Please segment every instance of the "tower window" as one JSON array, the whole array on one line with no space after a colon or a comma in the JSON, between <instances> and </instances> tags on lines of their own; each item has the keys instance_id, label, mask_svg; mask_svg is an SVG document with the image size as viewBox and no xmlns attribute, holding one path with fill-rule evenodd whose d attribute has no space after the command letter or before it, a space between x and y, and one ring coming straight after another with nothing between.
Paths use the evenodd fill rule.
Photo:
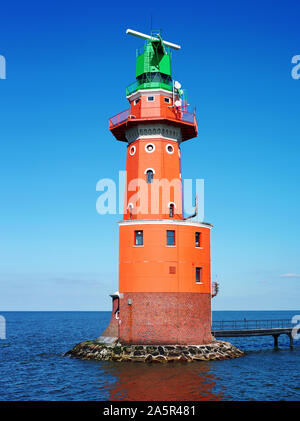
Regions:
<instances>
[{"instance_id":1,"label":"tower window","mask_svg":"<svg viewBox=\"0 0 300 421\"><path fill-rule=\"evenodd\" d=\"M153 181L153 172L152 170L148 170L146 173L146 178L147 184L151 184Z\"/></svg>"},{"instance_id":2,"label":"tower window","mask_svg":"<svg viewBox=\"0 0 300 421\"><path fill-rule=\"evenodd\" d=\"M134 105L137 105L140 99L138 98L134 100Z\"/></svg>"},{"instance_id":3,"label":"tower window","mask_svg":"<svg viewBox=\"0 0 300 421\"><path fill-rule=\"evenodd\" d=\"M201 245L201 234L200 232L196 232L195 235L195 247L200 247Z\"/></svg>"},{"instance_id":4,"label":"tower window","mask_svg":"<svg viewBox=\"0 0 300 421\"><path fill-rule=\"evenodd\" d=\"M202 283L202 267L197 267L195 268L196 274L196 283Z\"/></svg>"},{"instance_id":5,"label":"tower window","mask_svg":"<svg viewBox=\"0 0 300 421\"><path fill-rule=\"evenodd\" d=\"M174 147L170 144L169 143L166 147L166 151L170 154L172 154L174 151Z\"/></svg>"},{"instance_id":6,"label":"tower window","mask_svg":"<svg viewBox=\"0 0 300 421\"><path fill-rule=\"evenodd\" d=\"M145 151L149 153L150 153L154 152L155 148L155 145L152 143L148 143L145 147Z\"/></svg>"},{"instance_id":7,"label":"tower window","mask_svg":"<svg viewBox=\"0 0 300 421\"><path fill-rule=\"evenodd\" d=\"M174 246L175 244L175 231L173 230L167 230L167 245L170 246Z\"/></svg>"},{"instance_id":8,"label":"tower window","mask_svg":"<svg viewBox=\"0 0 300 421\"><path fill-rule=\"evenodd\" d=\"M148 96L147 99L149 101L154 101L154 96Z\"/></svg>"},{"instance_id":9,"label":"tower window","mask_svg":"<svg viewBox=\"0 0 300 421\"><path fill-rule=\"evenodd\" d=\"M132 203L129 203L128 207L129 211L130 219L132 219L133 207Z\"/></svg>"},{"instance_id":10,"label":"tower window","mask_svg":"<svg viewBox=\"0 0 300 421\"><path fill-rule=\"evenodd\" d=\"M130 155L133 156L134 155L136 151L136 147L134 146L132 146L129 151Z\"/></svg>"},{"instance_id":11,"label":"tower window","mask_svg":"<svg viewBox=\"0 0 300 421\"><path fill-rule=\"evenodd\" d=\"M135 246L142 246L143 244L143 231L135 231Z\"/></svg>"},{"instance_id":12,"label":"tower window","mask_svg":"<svg viewBox=\"0 0 300 421\"><path fill-rule=\"evenodd\" d=\"M170 103L170 98L166 97L164 97L164 102L169 103Z\"/></svg>"},{"instance_id":13,"label":"tower window","mask_svg":"<svg viewBox=\"0 0 300 421\"><path fill-rule=\"evenodd\" d=\"M172 218L174 217L174 205L172 202L169 206L169 217Z\"/></svg>"}]
</instances>

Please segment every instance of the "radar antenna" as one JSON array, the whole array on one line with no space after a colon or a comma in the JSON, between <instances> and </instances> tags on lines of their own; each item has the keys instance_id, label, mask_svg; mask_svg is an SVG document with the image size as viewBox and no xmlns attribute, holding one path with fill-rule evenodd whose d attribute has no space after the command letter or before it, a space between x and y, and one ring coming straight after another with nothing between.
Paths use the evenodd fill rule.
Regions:
<instances>
[{"instance_id":1,"label":"radar antenna","mask_svg":"<svg viewBox=\"0 0 300 421\"><path fill-rule=\"evenodd\" d=\"M159 41L160 41L159 38L150 36L137 31L131 29L127 29L126 32L126 34L132 35L146 40ZM181 49L181 46L167 41L162 40L162 42L164 45L174 49L177 50Z\"/></svg>"}]
</instances>

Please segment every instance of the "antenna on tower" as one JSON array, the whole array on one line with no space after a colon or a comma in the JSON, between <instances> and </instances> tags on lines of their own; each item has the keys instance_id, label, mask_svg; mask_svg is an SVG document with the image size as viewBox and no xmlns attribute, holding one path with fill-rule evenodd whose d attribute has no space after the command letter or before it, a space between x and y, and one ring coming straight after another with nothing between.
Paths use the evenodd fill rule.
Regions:
<instances>
[{"instance_id":1,"label":"antenna on tower","mask_svg":"<svg viewBox=\"0 0 300 421\"><path fill-rule=\"evenodd\" d=\"M153 37L149 35L147 35L131 29L127 29L126 32L126 34L132 35L143 39L155 41L159 41L160 40L156 37ZM162 42L164 45L174 49L177 50L181 49L181 46L167 41L162 40Z\"/></svg>"}]
</instances>

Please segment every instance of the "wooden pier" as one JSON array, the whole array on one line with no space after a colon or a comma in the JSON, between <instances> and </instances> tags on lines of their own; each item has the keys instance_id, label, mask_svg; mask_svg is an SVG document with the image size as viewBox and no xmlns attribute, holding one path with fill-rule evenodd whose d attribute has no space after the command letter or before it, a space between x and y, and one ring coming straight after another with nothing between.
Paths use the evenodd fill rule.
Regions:
<instances>
[{"instance_id":1,"label":"wooden pier","mask_svg":"<svg viewBox=\"0 0 300 421\"><path fill-rule=\"evenodd\" d=\"M273 336L274 340L274 347L278 349L278 337L283 334L287 335L289 338L290 348L293 348L293 337L292 333L293 327L290 319L272 320L249 320L243 319L245 320L234 321L236 320L226 321L214 321L212 325L212 334L215 338L236 337L270 336Z\"/></svg>"}]
</instances>

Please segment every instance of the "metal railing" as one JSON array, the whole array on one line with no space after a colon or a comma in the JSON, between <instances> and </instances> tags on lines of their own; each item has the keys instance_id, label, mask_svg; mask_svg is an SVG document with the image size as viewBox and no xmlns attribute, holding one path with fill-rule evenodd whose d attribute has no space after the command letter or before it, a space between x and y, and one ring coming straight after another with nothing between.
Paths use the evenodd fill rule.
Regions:
<instances>
[{"instance_id":1,"label":"metal railing","mask_svg":"<svg viewBox=\"0 0 300 421\"><path fill-rule=\"evenodd\" d=\"M195 117L194 113L191 113L186 111L182 111L181 116L181 120L186 122L193 123L194 123L194 119Z\"/></svg>"},{"instance_id":2,"label":"metal railing","mask_svg":"<svg viewBox=\"0 0 300 421\"><path fill-rule=\"evenodd\" d=\"M113 127L127 120L129 116L129 109L126 110L114 116L109 119L109 127Z\"/></svg>"},{"instance_id":3,"label":"metal railing","mask_svg":"<svg viewBox=\"0 0 300 421\"><path fill-rule=\"evenodd\" d=\"M169 91L172 91L172 83L167 82L163 80L156 80L148 81L146 80L141 82L137 81L136 81L126 87L126 96L130 95L139 89L145 89L149 88L154 89L159 89L157 88L165 89Z\"/></svg>"},{"instance_id":4,"label":"metal railing","mask_svg":"<svg viewBox=\"0 0 300 421\"><path fill-rule=\"evenodd\" d=\"M142 109L138 109L130 112L130 108L114 116L109 119L109 127L112 128L125 121L129 119L140 119L144 120L151 119L155 119L159 118L164 119L178 120L192 124L196 124L195 114L180 109L176 110L172 107L165 108L161 107L143 107Z\"/></svg>"},{"instance_id":5,"label":"metal railing","mask_svg":"<svg viewBox=\"0 0 300 421\"><path fill-rule=\"evenodd\" d=\"M288 328L292 327L291 319L273 319L269 320L230 320L212 321L212 331L228 330L232 330L261 329L284 328Z\"/></svg>"}]
</instances>

